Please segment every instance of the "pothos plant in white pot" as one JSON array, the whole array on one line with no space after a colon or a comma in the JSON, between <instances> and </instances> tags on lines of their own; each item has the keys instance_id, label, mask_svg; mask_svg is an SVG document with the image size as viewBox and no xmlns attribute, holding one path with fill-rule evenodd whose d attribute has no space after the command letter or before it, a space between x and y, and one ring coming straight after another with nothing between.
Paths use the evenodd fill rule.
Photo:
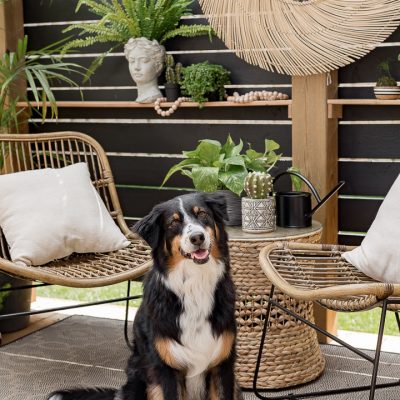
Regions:
<instances>
[{"instance_id":1,"label":"pothos plant in white pot","mask_svg":"<svg viewBox=\"0 0 400 400\"><path fill-rule=\"evenodd\" d=\"M95 59L89 69L88 78L102 63L105 57L110 53L124 46L124 53L129 63L129 68L132 78L136 82L138 91L137 102L150 103L163 96L158 87L157 79L164 68L165 54L164 44L168 40L177 36L188 37L193 37L207 34L211 37L212 30L210 26L201 24L180 25L181 18L190 14L190 7L194 0L120 0L102 0L101 2L92 0L79 0L76 9L76 13L83 5L92 13L100 17L97 22L73 24L64 30L64 32L79 31L79 37L73 40L65 46L65 50L88 47L94 44L103 43L109 44L111 48Z\"/></svg>"}]
</instances>

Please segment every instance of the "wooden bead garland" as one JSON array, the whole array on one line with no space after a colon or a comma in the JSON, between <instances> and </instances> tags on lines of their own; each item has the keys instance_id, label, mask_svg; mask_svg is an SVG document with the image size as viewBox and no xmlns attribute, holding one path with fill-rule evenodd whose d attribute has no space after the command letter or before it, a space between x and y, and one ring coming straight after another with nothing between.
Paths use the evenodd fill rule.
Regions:
<instances>
[{"instance_id":1,"label":"wooden bead garland","mask_svg":"<svg viewBox=\"0 0 400 400\"><path fill-rule=\"evenodd\" d=\"M262 90L264 91L252 91L248 93L241 95L237 92L234 92L232 96L227 96L227 101L235 102L240 103L244 103L256 101L266 101L285 100L290 99L288 95L280 92L274 91L268 91Z\"/></svg>"},{"instance_id":2,"label":"wooden bead garland","mask_svg":"<svg viewBox=\"0 0 400 400\"><path fill-rule=\"evenodd\" d=\"M176 100L174 102L172 106L167 110L162 110L161 107L161 103L166 102L167 98L163 97L161 98L157 98L154 104L154 108L158 115L165 117L171 116L178 108L182 102L186 102L191 100L190 98L184 97L180 97Z\"/></svg>"}]
</instances>

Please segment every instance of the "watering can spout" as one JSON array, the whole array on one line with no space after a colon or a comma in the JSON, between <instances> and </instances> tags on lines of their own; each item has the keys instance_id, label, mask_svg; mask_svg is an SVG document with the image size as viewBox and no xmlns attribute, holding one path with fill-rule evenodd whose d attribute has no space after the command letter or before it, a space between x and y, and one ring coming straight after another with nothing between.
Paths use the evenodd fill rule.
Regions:
<instances>
[{"instance_id":1,"label":"watering can spout","mask_svg":"<svg viewBox=\"0 0 400 400\"><path fill-rule=\"evenodd\" d=\"M309 214L309 216L311 216L324 204L345 184L345 181L340 181L338 185L331 190L322 200L317 198L318 203L317 204L311 211Z\"/></svg>"}]
</instances>

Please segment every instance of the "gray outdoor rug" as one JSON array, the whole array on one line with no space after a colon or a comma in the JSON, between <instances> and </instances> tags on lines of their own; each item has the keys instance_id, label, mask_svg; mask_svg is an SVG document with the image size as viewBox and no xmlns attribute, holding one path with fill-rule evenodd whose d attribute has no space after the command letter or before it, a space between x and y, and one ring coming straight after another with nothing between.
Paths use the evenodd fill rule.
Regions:
<instances>
[{"instance_id":1,"label":"gray outdoor rug","mask_svg":"<svg viewBox=\"0 0 400 400\"><path fill-rule=\"evenodd\" d=\"M125 379L124 371L125 363L129 353L123 338L123 321L77 316L73 316L10 344L0 348L0 400L43 400L48 393L56 389L74 386L101 386L118 387ZM290 391L294 393L306 390L313 391L364 384L369 384L370 363L358 358L342 348L328 345L322 347L327 361L327 367L322 377L313 383ZM382 353L379 375L387 381L393 381L400 377L400 354ZM377 390L375 400L400 400L400 387L393 389ZM368 399L367 392L329 397L333 400L355 400ZM245 392L245 400L257 399L251 392ZM275 396L289 392L273 392Z\"/></svg>"}]
</instances>

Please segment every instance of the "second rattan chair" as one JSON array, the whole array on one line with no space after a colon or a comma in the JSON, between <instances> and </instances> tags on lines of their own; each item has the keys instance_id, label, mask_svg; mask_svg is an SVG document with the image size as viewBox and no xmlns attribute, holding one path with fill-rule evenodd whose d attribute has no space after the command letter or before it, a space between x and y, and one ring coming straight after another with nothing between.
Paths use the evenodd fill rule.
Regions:
<instances>
[{"instance_id":1,"label":"second rattan chair","mask_svg":"<svg viewBox=\"0 0 400 400\"><path fill-rule=\"evenodd\" d=\"M321 396L325 399L332 395L344 393L369 390L369 400L374 399L376 389L396 386L400 386L400 379L391 383L377 384L377 378L382 341L387 311L392 311L396 313L396 320L400 331L400 284L394 284L378 282L365 275L344 259L341 254L353 248L344 246L277 242L262 249L260 253L260 263L263 271L272 284L267 309L254 381L254 391L259 399L297 399ZM287 313L347 348L373 364L370 385L355 387L349 387L320 392L298 394L289 396L267 397L261 394L257 388L257 376L260 365L261 355L268 328L268 320L270 316L272 307L277 308L279 312ZM305 301L315 301L322 306L335 311L352 312L368 310L377 307L381 307L381 316L374 358L342 340L302 318L276 300L274 293L274 287L294 299Z\"/></svg>"},{"instance_id":2,"label":"second rattan chair","mask_svg":"<svg viewBox=\"0 0 400 400\"><path fill-rule=\"evenodd\" d=\"M12 262L3 232L0 229L0 272L39 283L17 287L16 290L23 290L32 287L50 284L66 286L77 288L88 288L104 286L126 281L128 289L127 297L89 303L84 306L126 300L126 314L128 310L128 301L139 296L130 296L130 281L140 279L149 269L152 263L150 249L137 235L130 231L125 222L108 160L105 151L95 140L88 136L77 132L59 132L44 134L12 134L0 135L0 154L2 161L1 173L4 174L35 169L50 168L59 168L79 162L86 162L90 172L92 182L102 199L109 212L125 236L131 241L131 245L123 249L108 253L84 254L74 254L64 259L54 261L41 266L23 266ZM35 314L40 312L57 311L70 307L62 307L49 310L35 311L28 311L17 314L0 315L0 320ZM127 340L127 321L125 327L125 335ZM9 290L0 288L1 291Z\"/></svg>"}]
</instances>

